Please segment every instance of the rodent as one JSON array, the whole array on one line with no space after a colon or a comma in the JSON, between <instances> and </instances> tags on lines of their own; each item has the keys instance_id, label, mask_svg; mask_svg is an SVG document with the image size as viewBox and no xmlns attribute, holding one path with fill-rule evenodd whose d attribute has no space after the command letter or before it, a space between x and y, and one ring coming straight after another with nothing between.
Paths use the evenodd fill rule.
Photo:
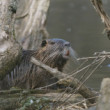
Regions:
<instances>
[{"instance_id":1,"label":"rodent","mask_svg":"<svg viewBox=\"0 0 110 110\"><path fill-rule=\"evenodd\" d=\"M18 87L28 89L32 89L48 85L54 83L59 80L53 76L52 74L30 62L30 59L32 56L38 60L39 60L45 64L53 68L57 68L59 71L63 71L63 69L65 65L71 56L73 56L75 60L76 58L75 53L73 49L71 47L70 43L68 41L61 39L53 38L55 39L51 39L43 40L40 46L37 50L24 50L23 49L22 58L19 64L17 64L12 72L3 79L3 81L0 81L0 89L8 89L14 86L14 87ZM56 85L52 87L55 88Z\"/></svg>"}]
</instances>

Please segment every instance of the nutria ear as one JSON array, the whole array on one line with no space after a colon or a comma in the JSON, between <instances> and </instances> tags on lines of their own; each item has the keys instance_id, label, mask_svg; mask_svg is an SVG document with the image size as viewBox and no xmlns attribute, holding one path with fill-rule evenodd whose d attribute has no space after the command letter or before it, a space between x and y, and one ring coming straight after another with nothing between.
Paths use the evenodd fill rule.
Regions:
<instances>
[{"instance_id":1,"label":"nutria ear","mask_svg":"<svg viewBox=\"0 0 110 110\"><path fill-rule=\"evenodd\" d=\"M42 47L46 46L47 42L46 40L43 40L41 44Z\"/></svg>"}]
</instances>

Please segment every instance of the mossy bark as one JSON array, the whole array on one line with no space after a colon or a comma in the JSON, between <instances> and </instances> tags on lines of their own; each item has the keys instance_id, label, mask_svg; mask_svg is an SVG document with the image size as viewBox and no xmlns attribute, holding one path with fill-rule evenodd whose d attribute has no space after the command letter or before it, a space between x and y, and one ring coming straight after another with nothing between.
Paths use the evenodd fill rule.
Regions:
<instances>
[{"instance_id":1,"label":"mossy bark","mask_svg":"<svg viewBox=\"0 0 110 110\"><path fill-rule=\"evenodd\" d=\"M19 61L21 54L21 50L22 50L19 44L16 42L14 32L14 22L16 10L16 0L0 0L0 79L3 79L6 75L7 74L15 67L17 61Z\"/></svg>"}]
</instances>

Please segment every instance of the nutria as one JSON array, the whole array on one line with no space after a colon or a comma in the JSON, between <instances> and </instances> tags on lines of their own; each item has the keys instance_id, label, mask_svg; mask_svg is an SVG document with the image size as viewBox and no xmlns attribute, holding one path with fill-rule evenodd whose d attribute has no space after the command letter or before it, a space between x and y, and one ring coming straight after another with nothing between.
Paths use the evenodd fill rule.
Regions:
<instances>
[{"instance_id":1,"label":"nutria","mask_svg":"<svg viewBox=\"0 0 110 110\"><path fill-rule=\"evenodd\" d=\"M9 88L14 86L22 88L30 89L31 88L36 88L48 85L49 84L54 83L59 80L53 76L52 74L30 62L30 59L32 56L38 60L42 61L45 64L53 68L57 68L60 71L62 71L65 65L70 57L71 56L73 56L75 59L75 54L73 49L71 48L70 43L62 39L60 39L54 38L56 39L51 39L43 40L40 46L37 50L23 50L23 53L22 58L19 64L17 64L12 72L3 79L4 80L0 82L0 89L9 89ZM56 88L54 87L58 85L54 85L53 88Z\"/></svg>"}]
</instances>

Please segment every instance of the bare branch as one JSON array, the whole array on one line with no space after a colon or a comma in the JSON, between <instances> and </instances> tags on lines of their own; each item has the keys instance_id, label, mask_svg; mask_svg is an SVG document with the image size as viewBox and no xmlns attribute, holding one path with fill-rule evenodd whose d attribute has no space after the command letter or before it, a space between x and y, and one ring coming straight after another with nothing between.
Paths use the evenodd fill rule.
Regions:
<instances>
[{"instance_id":1,"label":"bare branch","mask_svg":"<svg viewBox=\"0 0 110 110\"><path fill-rule=\"evenodd\" d=\"M106 12L104 11L102 1L100 0L90 0L98 14L99 14L102 20L102 21L105 25L105 29L107 32L108 37L110 40L110 19Z\"/></svg>"},{"instance_id":2,"label":"bare branch","mask_svg":"<svg viewBox=\"0 0 110 110\"><path fill-rule=\"evenodd\" d=\"M54 69L46 65L32 57L31 59L31 63L32 62L38 66L39 66L49 72L53 74L53 76L57 77L59 80L60 81L56 83L61 84L68 86L70 83L71 87L74 87L76 89L79 85L80 87L78 91L82 96L86 98L90 98L96 96L96 94L92 91L89 89L79 81L77 81L79 80L73 77L69 76L66 74L57 70L58 69ZM96 102L96 98L88 100L92 103L95 103Z\"/></svg>"}]
</instances>

